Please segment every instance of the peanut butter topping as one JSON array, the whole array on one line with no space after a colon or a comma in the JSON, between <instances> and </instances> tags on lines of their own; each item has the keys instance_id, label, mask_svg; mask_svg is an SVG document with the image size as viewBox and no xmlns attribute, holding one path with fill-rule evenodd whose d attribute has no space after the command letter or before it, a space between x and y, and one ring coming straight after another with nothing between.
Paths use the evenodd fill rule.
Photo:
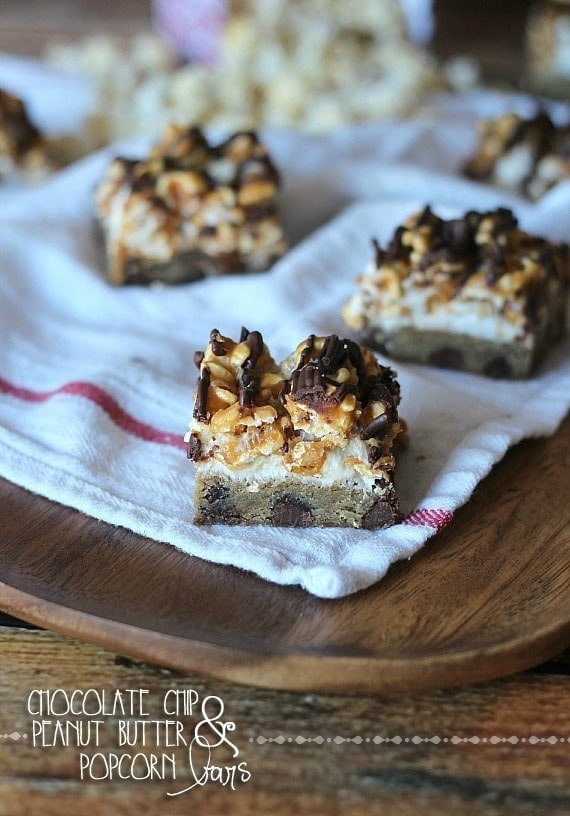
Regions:
<instances>
[{"instance_id":1,"label":"peanut butter topping","mask_svg":"<svg viewBox=\"0 0 570 816\"><path fill-rule=\"evenodd\" d=\"M394 439L402 428L398 419L399 387L392 370L378 364L372 352L336 335L325 337L309 336L280 366L275 363L263 341L261 334L243 329L238 343L213 330L203 356L197 354L200 370L192 422L187 437L189 458L199 462L214 458L233 468L241 468L265 456L274 456L287 471L313 477L321 472L331 452L351 449L349 469L373 477L388 477L395 464L390 450Z\"/></svg>"}]
</instances>

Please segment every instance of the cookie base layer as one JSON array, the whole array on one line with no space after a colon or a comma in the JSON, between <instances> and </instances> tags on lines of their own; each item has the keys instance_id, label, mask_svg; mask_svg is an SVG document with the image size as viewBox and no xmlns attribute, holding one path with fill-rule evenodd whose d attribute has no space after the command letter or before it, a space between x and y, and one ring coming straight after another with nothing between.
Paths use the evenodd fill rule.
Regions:
<instances>
[{"instance_id":1,"label":"cookie base layer","mask_svg":"<svg viewBox=\"0 0 570 816\"><path fill-rule=\"evenodd\" d=\"M412 327L404 327L392 332L370 326L362 333L362 342L394 359L446 368L466 371L499 379L522 379L532 375L537 365L552 344L564 334L564 312L561 308L553 321L536 337L530 347L514 343L501 343L450 332L430 330L419 330Z\"/></svg>"},{"instance_id":2,"label":"cookie base layer","mask_svg":"<svg viewBox=\"0 0 570 816\"><path fill-rule=\"evenodd\" d=\"M139 257L126 258L119 267L108 251L105 228L97 219L94 224L94 232L99 252L100 264L108 281L116 285L147 285L155 281L166 284L176 284L193 282L209 277L263 271L268 268L279 259L279 255L272 256L261 264L246 264L243 258L236 252L213 256L198 248L173 255L170 260L159 262Z\"/></svg>"},{"instance_id":3,"label":"cookie base layer","mask_svg":"<svg viewBox=\"0 0 570 816\"><path fill-rule=\"evenodd\" d=\"M293 477L289 480L269 482L260 486L256 492L251 492L243 481L219 478L201 478L198 473L195 494L195 524L224 524L261 525L292 527L344 527L374 529L392 526L399 520L398 504L393 484L376 485L370 490L338 484L322 486L309 484Z\"/></svg>"}]
</instances>

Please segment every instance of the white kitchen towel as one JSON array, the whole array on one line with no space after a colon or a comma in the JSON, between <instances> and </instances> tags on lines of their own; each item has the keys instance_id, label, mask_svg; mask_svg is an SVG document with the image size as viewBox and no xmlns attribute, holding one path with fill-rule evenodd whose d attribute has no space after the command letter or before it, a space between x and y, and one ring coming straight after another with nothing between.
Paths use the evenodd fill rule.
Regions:
<instances>
[{"instance_id":1,"label":"white kitchen towel","mask_svg":"<svg viewBox=\"0 0 570 816\"><path fill-rule=\"evenodd\" d=\"M432 112L415 121L348 128L328 138L269 132L267 139L286 180L282 213L294 247L269 273L205 281L171 288L161 286L113 288L103 279L92 224L91 193L111 154L140 152L141 145L108 148L61 172L38 188L3 195L0 231L0 475L35 492L113 524L120 525L201 558L246 569L279 584L298 584L317 596L335 598L360 590L380 579L393 561L410 556L447 523L509 446L525 437L553 434L570 405L569 341L559 344L530 382L495 382L473 375L402 364L395 365L403 393L401 412L409 424L411 443L397 467L397 486L406 520L387 530L242 528L192 525L193 470L181 443L192 408L195 373L192 352L205 346L211 328L236 337L242 325L260 330L278 360L310 333L346 333L339 312L370 255L370 236L385 242L396 225L427 202L443 215L507 204L514 208L524 227L558 239L570 239L570 184L560 185L535 206L457 177L457 163L473 147L473 114L442 100L449 114L442 120Z\"/></svg>"}]
</instances>

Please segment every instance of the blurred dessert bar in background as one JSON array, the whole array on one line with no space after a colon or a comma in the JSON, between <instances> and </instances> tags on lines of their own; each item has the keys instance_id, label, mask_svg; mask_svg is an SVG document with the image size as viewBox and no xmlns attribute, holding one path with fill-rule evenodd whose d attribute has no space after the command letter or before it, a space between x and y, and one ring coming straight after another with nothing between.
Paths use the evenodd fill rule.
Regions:
<instances>
[{"instance_id":1,"label":"blurred dessert bar in background","mask_svg":"<svg viewBox=\"0 0 570 816\"><path fill-rule=\"evenodd\" d=\"M24 104L21 99L4 90L0 89L0 180L21 179L28 181L37 181L45 177L53 168L52 164L47 154L46 142L37 127L31 122Z\"/></svg>"},{"instance_id":2,"label":"blurred dessert bar in background","mask_svg":"<svg viewBox=\"0 0 570 816\"><path fill-rule=\"evenodd\" d=\"M527 21L526 44L529 79L535 91L562 98L570 98L570 0L544 0L533 5Z\"/></svg>"},{"instance_id":3,"label":"blurred dessert bar in background","mask_svg":"<svg viewBox=\"0 0 570 816\"><path fill-rule=\"evenodd\" d=\"M480 142L475 154L464 164L463 173L469 178L490 183L509 191L526 196L536 200L559 182L570 177L570 122L558 127L544 111L531 118L524 118L513 113L506 114L494 119L484 119L479 122Z\"/></svg>"},{"instance_id":4,"label":"blurred dessert bar in background","mask_svg":"<svg viewBox=\"0 0 570 816\"><path fill-rule=\"evenodd\" d=\"M266 150L253 132L237 132L218 145L209 144L200 128L171 125L165 129L162 139L152 150L148 158L140 160L115 158L95 193L96 218L104 238L107 276L113 284L144 283L154 280L169 283L196 280L206 276L266 270L286 251L286 244L277 210L279 175Z\"/></svg>"}]
</instances>

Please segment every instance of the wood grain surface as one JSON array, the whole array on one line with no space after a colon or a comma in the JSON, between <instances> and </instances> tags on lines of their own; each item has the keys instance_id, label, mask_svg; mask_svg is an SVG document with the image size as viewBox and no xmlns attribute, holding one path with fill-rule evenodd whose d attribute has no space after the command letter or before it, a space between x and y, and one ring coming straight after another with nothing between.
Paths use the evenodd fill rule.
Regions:
<instances>
[{"instance_id":1,"label":"wood grain surface","mask_svg":"<svg viewBox=\"0 0 570 816\"><path fill-rule=\"evenodd\" d=\"M0 609L32 622L174 668L193 671L251 685L287 689L366 694L453 686L495 678L539 663L565 647L570 633L568 475L570 418L553 438L525 441L512 450L479 487L448 528L410 560L394 565L384 579L368 590L337 601L321 601L296 588L275 586L249 573L208 563L37 497L6 482L0 483Z\"/></svg>"},{"instance_id":2,"label":"wood grain surface","mask_svg":"<svg viewBox=\"0 0 570 816\"><path fill-rule=\"evenodd\" d=\"M255 690L185 674L176 674L47 632L0 629L0 652L5 666L0 674L0 735L16 731L29 736L15 741L0 741L0 815L5 816L113 816L121 814L153 815L289 814L415 816L416 812L462 816L540 816L570 811L569 743L559 738L570 735L568 656L539 674L531 673L469 689L400 695L387 699L322 696ZM148 688L150 715L159 717L161 695L174 686L221 697L227 717L236 722L233 738L252 778L232 791L210 783L173 800L165 795L174 788L171 782L79 781L78 748L32 747L26 701L30 689ZM107 727L98 750L116 750L111 727ZM335 736L363 738L361 743L334 743ZM401 737L401 742L373 743L373 737ZM295 743L297 737L324 737L324 742ZM257 741L259 737L284 737L283 744ZM440 744L412 740L440 736ZM150 753L154 748L138 744L135 750ZM183 773L178 780L183 788L190 781ZM477 736L478 742L462 741ZM516 737L517 743L502 740Z\"/></svg>"}]
</instances>

